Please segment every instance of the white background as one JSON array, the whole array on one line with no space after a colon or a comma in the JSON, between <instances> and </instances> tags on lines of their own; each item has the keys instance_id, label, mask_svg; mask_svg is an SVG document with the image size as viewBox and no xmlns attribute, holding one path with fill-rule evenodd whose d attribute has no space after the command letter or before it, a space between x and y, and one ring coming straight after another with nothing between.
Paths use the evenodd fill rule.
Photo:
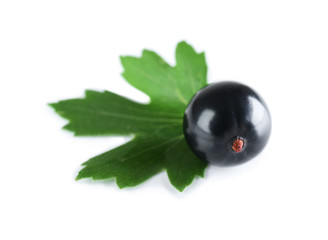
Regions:
<instances>
[{"instance_id":1,"label":"white background","mask_svg":"<svg viewBox=\"0 0 328 240\"><path fill-rule=\"evenodd\" d=\"M326 0L224 1L68 1L26 1L2 0L0 4L0 182L0 240L19 239L70 239L89 240L118 239L328 239L328 159L327 155L328 133L327 129L328 31L328 4ZM211 167L207 169L205 179L198 179L181 194L170 185L165 172L136 188L119 190L113 181L94 182L90 180L74 181L81 163L91 157L124 143L128 138L92 137L73 137L72 133L60 129L67 122L59 117L45 104L63 99L81 97L85 89L109 90L145 103L148 98L125 83L120 74L122 70L119 60L120 55L140 56L143 48L154 50L164 57L170 64L174 64L175 44L184 39L200 51L205 51L209 68L208 81L237 80L254 88L264 97L271 111L273 122L273 131L268 145L260 156L246 164L232 168Z\"/></svg>"}]
</instances>

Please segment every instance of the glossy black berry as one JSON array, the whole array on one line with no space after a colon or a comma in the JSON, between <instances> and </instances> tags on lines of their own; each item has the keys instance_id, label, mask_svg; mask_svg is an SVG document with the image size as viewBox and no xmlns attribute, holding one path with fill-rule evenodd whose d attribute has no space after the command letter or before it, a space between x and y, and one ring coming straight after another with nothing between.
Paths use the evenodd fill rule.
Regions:
<instances>
[{"instance_id":1,"label":"glossy black berry","mask_svg":"<svg viewBox=\"0 0 328 240\"><path fill-rule=\"evenodd\" d=\"M265 146L269 138L271 130L271 119L270 114L266 105L262 98L253 90L247 86L234 82L219 82L207 86L199 91L191 100L185 112L183 125L185 138L189 146L194 153L202 159L211 163L224 166L230 166L243 163L251 159L260 153Z\"/></svg>"}]
</instances>

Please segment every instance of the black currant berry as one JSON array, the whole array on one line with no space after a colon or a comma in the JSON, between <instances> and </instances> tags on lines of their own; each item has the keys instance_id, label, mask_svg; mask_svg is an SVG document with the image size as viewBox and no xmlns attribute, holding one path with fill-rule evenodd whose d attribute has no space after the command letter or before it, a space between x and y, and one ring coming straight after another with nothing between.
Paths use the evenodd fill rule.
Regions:
<instances>
[{"instance_id":1,"label":"black currant berry","mask_svg":"<svg viewBox=\"0 0 328 240\"><path fill-rule=\"evenodd\" d=\"M262 98L253 90L247 86L234 82L220 82L209 85L197 92L190 102L185 112L183 128L186 141L193 152L202 159L211 163L224 166L230 166L243 163L251 159L261 152L265 146L269 138L271 130L271 118L267 107Z\"/></svg>"}]
</instances>

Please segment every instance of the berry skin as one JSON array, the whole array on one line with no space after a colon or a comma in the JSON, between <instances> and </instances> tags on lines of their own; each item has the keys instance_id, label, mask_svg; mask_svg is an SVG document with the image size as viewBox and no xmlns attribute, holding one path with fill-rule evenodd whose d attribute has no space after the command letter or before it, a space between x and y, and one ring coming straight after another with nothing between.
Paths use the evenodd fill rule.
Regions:
<instances>
[{"instance_id":1,"label":"berry skin","mask_svg":"<svg viewBox=\"0 0 328 240\"><path fill-rule=\"evenodd\" d=\"M247 86L234 82L219 82L207 86L197 92L190 102L185 112L183 126L185 138L192 151L199 157L204 160L217 165L226 166L231 166L241 164L253 158L261 152L265 146L269 138L271 130L271 119L269 111L263 99L253 90Z\"/></svg>"}]
</instances>

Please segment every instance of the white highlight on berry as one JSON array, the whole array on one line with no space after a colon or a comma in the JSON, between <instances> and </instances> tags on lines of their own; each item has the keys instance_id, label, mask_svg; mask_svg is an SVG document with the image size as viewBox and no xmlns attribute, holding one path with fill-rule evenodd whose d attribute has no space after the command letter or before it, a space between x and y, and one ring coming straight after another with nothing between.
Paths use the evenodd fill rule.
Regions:
<instances>
[{"instance_id":1,"label":"white highlight on berry","mask_svg":"<svg viewBox=\"0 0 328 240\"><path fill-rule=\"evenodd\" d=\"M209 128L209 122L211 122L215 114L215 112L213 110L207 109L203 111L199 118L197 122L197 125L204 131L208 133L212 133L211 132Z\"/></svg>"}]
</instances>

